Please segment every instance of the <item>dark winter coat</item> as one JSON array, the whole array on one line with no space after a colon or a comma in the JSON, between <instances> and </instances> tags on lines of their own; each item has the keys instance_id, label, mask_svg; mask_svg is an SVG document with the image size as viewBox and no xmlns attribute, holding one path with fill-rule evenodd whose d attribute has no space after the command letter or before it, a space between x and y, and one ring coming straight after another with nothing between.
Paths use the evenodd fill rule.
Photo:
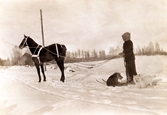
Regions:
<instances>
[{"instance_id":1,"label":"dark winter coat","mask_svg":"<svg viewBox=\"0 0 167 115\"><path fill-rule=\"evenodd\" d=\"M124 42L123 46L123 50L125 61L126 62L135 60L135 57L133 51L133 42L130 40L128 40Z\"/></svg>"}]
</instances>

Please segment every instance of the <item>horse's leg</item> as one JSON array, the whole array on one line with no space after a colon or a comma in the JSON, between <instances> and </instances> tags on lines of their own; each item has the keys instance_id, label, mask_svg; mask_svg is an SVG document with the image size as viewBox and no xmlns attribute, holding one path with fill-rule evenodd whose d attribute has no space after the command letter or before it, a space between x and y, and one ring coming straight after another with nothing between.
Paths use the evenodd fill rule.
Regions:
<instances>
[{"instance_id":1,"label":"horse's leg","mask_svg":"<svg viewBox=\"0 0 167 115\"><path fill-rule=\"evenodd\" d=\"M36 67L39 79L39 82L41 82L40 70L39 65L36 65Z\"/></svg>"},{"instance_id":2,"label":"horse's leg","mask_svg":"<svg viewBox=\"0 0 167 115\"><path fill-rule=\"evenodd\" d=\"M37 57L32 57L32 61L33 60L36 67L39 79L39 82L41 82L40 69L39 65L39 61L38 61Z\"/></svg>"},{"instance_id":3,"label":"horse's leg","mask_svg":"<svg viewBox=\"0 0 167 115\"><path fill-rule=\"evenodd\" d=\"M63 59L56 61L58 66L59 66L59 67L61 71L61 77L60 81L64 82L65 78L64 71L64 59Z\"/></svg>"},{"instance_id":4,"label":"horse's leg","mask_svg":"<svg viewBox=\"0 0 167 115\"><path fill-rule=\"evenodd\" d=\"M46 81L46 78L44 70L43 64L41 64L41 69L43 74L44 80L42 81Z\"/></svg>"}]
</instances>

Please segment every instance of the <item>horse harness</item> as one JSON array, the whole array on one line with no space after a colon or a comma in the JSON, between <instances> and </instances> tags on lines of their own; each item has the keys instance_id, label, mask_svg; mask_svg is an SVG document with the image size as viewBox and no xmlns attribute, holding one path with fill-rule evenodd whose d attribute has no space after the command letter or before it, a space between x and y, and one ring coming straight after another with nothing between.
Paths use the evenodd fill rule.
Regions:
<instances>
[{"instance_id":1,"label":"horse harness","mask_svg":"<svg viewBox=\"0 0 167 115\"><path fill-rule=\"evenodd\" d=\"M32 53L32 57L36 57L38 60L40 64L41 62L39 56L40 53L43 48L47 50L53 54L57 55L58 59L60 57L58 49L58 45L57 47L58 44L56 42L55 46L57 54L49 50L44 47L40 47L40 45L37 46L33 54ZM37 51L37 50L39 47L40 49ZM61 46L62 48L62 45Z\"/></svg>"},{"instance_id":2,"label":"horse harness","mask_svg":"<svg viewBox=\"0 0 167 115\"><path fill-rule=\"evenodd\" d=\"M43 48L55 55L57 55L57 57L59 58L59 57L62 57L61 55L59 55L59 51L58 51L58 44L57 43L55 44L56 52L57 52L57 54L45 48L44 46L40 47L41 45L38 45L37 47L31 47L27 44L27 38L25 39L23 46L26 44L28 47L30 47L30 48L36 48L35 51L33 52L32 57L36 57L38 59L39 63L41 63L40 59L39 59L39 55L41 51ZM41 48L37 51L38 48ZM60 44L61 47L63 46ZM64 57L64 56L63 57Z\"/></svg>"}]
</instances>

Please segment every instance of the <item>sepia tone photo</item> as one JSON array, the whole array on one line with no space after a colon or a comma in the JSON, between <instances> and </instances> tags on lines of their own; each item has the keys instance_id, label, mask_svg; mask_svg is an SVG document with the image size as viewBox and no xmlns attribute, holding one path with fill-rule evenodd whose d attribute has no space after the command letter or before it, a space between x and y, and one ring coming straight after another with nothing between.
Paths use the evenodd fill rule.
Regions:
<instances>
[{"instance_id":1,"label":"sepia tone photo","mask_svg":"<svg viewBox=\"0 0 167 115\"><path fill-rule=\"evenodd\" d=\"M167 113L167 22L167 0L0 0L0 115L166 115Z\"/></svg>"}]
</instances>

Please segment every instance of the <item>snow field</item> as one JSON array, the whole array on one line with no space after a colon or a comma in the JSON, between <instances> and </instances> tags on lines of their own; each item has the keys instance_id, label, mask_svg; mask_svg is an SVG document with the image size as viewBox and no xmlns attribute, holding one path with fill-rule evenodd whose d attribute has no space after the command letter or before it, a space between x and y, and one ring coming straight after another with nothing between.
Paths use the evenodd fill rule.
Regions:
<instances>
[{"instance_id":1,"label":"snow field","mask_svg":"<svg viewBox=\"0 0 167 115\"><path fill-rule=\"evenodd\" d=\"M46 76L48 81L44 82L38 83L38 78L35 67L26 67L16 66L5 68L0 69L0 113L4 114L18 115L22 114L23 115L82 115L102 115L113 115L117 114L122 115L129 115L133 114L137 115L141 114L154 115L165 115L167 112L167 72L165 68L167 68L167 60L166 56L136 56L136 67L139 74L143 75L147 74L152 75L156 75L156 78L152 80L158 84L156 86L140 89L134 86L112 87L108 87L104 84L96 82L96 80L106 79L115 72L120 72L123 77L123 80L126 80L124 64L122 58L112 60L105 64L101 66L91 69L83 68L73 64L65 64L66 69L65 71L66 79L65 83L60 82L60 72L58 68L56 69L51 68L52 65L47 66ZM91 62L84 62L85 64L89 64ZM72 69L76 72L68 71Z\"/></svg>"}]
</instances>

